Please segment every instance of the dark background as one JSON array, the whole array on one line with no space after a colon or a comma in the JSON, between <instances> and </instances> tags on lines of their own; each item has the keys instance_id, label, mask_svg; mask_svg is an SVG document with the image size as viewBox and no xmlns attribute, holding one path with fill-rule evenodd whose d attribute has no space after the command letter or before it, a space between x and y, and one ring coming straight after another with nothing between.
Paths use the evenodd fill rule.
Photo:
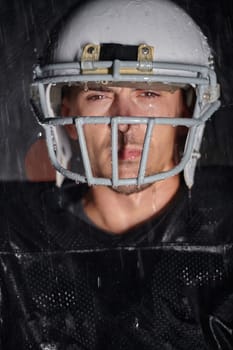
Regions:
<instances>
[{"instance_id":1,"label":"dark background","mask_svg":"<svg viewBox=\"0 0 233 350\"><path fill-rule=\"evenodd\" d=\"M24 157L27 150L34 141L40 136L41 130L30 110L29 101L29 86L32 79L32 69L42 52L42 48L49 38L49 34L52 28L63 15L79 1L75 0L0 0L0 74L1 78L0 89L0 160L1 164L0 179L8 180L25 179L24 162ZM189 12L208 37L214 53L218 75L222 91L222 107L208 123L206 130L202 148L202 164L226 164L233 165L232 151L233 147L233 98L232 94L233 86L233 0L176 0L187 12Z\"/></svg>"}]
</instances>

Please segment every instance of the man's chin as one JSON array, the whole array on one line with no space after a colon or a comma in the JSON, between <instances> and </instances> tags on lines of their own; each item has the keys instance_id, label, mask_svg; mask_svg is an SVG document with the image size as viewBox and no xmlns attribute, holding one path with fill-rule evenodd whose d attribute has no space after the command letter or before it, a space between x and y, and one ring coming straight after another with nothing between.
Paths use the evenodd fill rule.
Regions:
<instances>
[{"instance_id":1,"label":"man's chin","mask_svg":"<svg viewBox=\"0 0 233 350\"><path fill-rule=\"evenodd\" d=\"M145 184L140 186L134 185L124 185L116 187L112 187L111 189L116 192L120 194L129 195L141 192L145 190L146 189L152 185L150 184Z\"/></svg>"},{"instance_id":2,"label":"man's chin","mask_svg":"<svg viewBox=\"0 0 233 350\"><path fill-rule=\"evenodd\" d=\"M150 183L148 184L144 184L139 186L137 185L122 185L114 187L109 187L115 192L123 194L128 195L135 193L139 193L147 188L152 184ZM136 179L138 175L138 167L133 168L135 169L119 169L119 179ZM112 175L110 170L103 173L97 172L96 172L95 176L100 177L111 179ZM150 174L150 172L147 173ZM98 176L96 174L98 173Z\"/></svg>"}]
</instances>

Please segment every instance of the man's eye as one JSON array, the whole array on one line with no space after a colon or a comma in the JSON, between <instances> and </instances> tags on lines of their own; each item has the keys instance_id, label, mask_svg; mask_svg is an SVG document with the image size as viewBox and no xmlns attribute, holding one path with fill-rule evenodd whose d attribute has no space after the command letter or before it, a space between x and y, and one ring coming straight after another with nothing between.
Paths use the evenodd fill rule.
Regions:
<instances>
[{"instance_id":1,"label":"man's eye","mask_svg":"<svg viewBox=\"0 0 233 350\"><path fill-rule=\"evenodd\" d=\"M87 96L87 100L94 101L101 100L105 98L106 98L106 96L101 94L94 94L96 95L91 95Z\"/></svg>"},{"instance_id":2,"label":"man's eye","mask_svg":"<svg viewBox=\"0 0 233 350\"><path fill-rule=\"evenodd\" d=\"M157 92L153 91L145 91L141 93L140 96L150 98L154 98L159 96L159 94Z\"/></svg>"}]
</instances>

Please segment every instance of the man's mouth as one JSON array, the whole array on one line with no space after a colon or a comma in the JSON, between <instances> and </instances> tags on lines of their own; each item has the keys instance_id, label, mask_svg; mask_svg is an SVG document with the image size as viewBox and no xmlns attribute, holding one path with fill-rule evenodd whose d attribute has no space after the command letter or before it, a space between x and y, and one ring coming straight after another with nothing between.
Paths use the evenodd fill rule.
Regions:
<instances>
[{"instance_id":1,"label":"man's mouth","mask_svg":"<svg viewBox=\"0 0 233 350\"><path fill-rule=\"evenodd\" d=\"M140 149L132 148L123 148L118 151L118 159L122 161L131 161L136 160L141 157L141 155L142 151Z\"/></svg>"}]
</instances>

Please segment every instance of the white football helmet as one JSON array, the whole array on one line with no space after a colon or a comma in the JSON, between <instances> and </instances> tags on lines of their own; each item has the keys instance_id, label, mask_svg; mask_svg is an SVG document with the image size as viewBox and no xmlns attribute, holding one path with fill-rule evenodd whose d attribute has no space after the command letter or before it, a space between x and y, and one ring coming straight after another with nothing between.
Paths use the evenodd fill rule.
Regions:
<instances>
[{"instance_id":1,"label":"white football helmet","mask_svg":"<svg viewBox=\"0 0 233 350\"><path fill-rule=\"evenodd\" d=\"M174 3L166 0L98 0L86 2L70 15L50 49L47 62L42 66L35 66L32 88L31 102L38 119L45 130L48 149L52 163L59 173L63 176L79 182L86 182L90 185L104 185L116 187L122 185L140 185L161 180L184 171L184 176L186 183L189 188L193 185L195 168L198 158L205 123L220 106L219 91L210 48L203 33L186 12ZM88 82L121 86L134 86L138 84L151 87L155 85L168 90L183 88L188 94L189 89L196 93L192 118L145 117L123 116L96 117L80 116L64 118L60 115L61 91L64 85L82 84L88 86ZM188 130L184 151L177 165L167 171L146 176L145 171L152 129L158 125L186 126ZM146 124L147 128L141 160L137 177L128 179L118 177L118 126L123 123L132 124ZM98 178L93 175L83 129L83 125L92 123L109 124L111 128L112 138L112 178ZM75 125L77 130L82 161L82 170L73 171L69 166L71 155L71 147L63 127L70 124Z\"/></svg>"}]
</instances>

